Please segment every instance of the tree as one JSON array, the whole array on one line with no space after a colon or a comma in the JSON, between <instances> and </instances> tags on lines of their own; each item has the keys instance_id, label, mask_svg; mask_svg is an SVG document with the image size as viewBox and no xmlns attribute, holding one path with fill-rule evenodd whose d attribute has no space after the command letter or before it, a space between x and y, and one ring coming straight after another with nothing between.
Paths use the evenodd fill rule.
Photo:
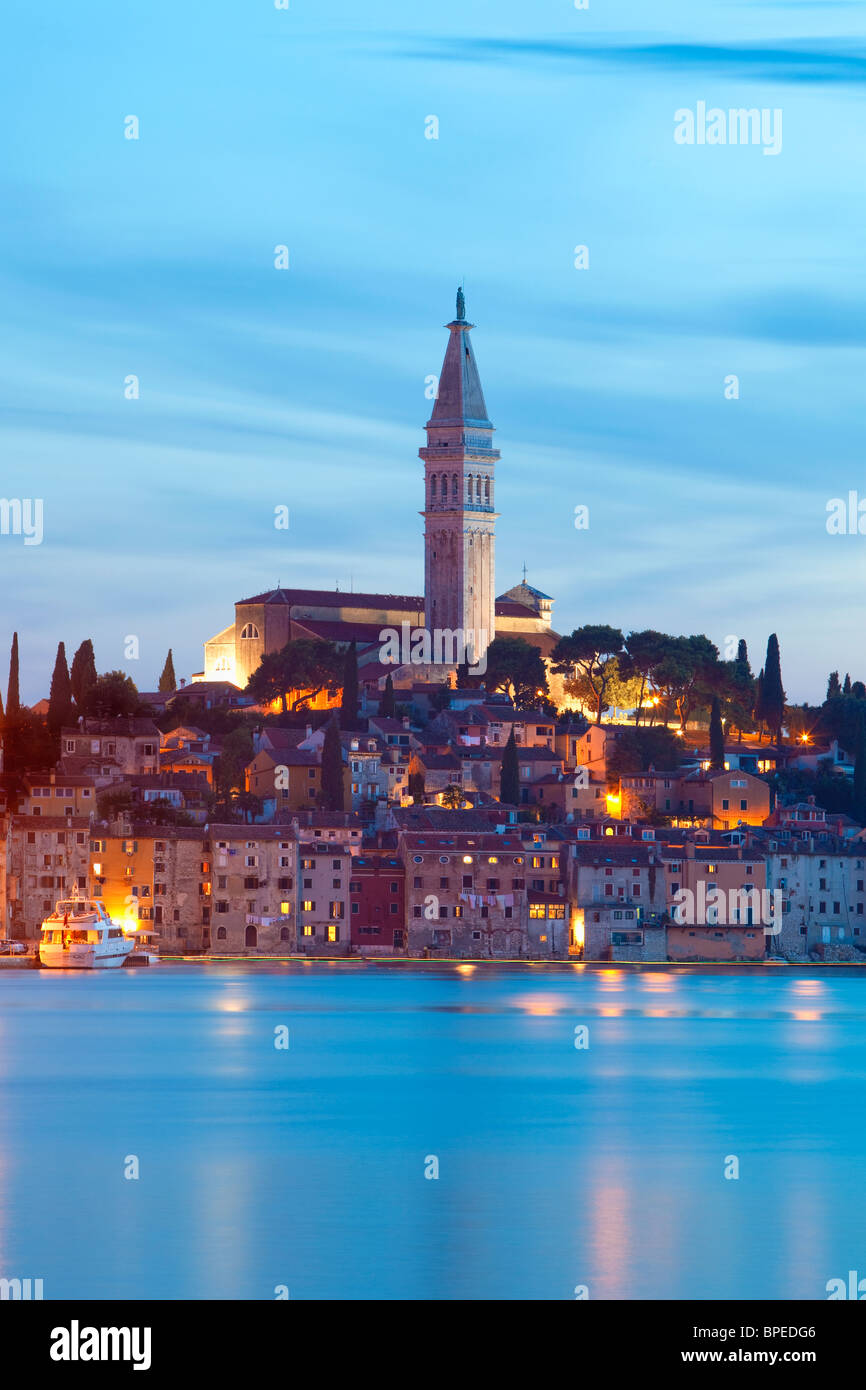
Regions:
<instances>
[{"instance_id":1,"label":"tree","mask_svg":"<svg viewBox=\"0 0 866 1390\"><path fill-rule=\"evenodd\" d=\"M81 712L87 716L98 719L107 719L132 716L139 710L140 702L138 691L130 676L119 670L114 670L98 676L96 683L86 691L84 708Z\"/></svg>"},{"instance_id":2,"label":"tree","mask_svg":"<svg viewBox=\"0 0 866 1390\"><path fill-rule=\"evenodd\" d=\"M619 663L621 674L626 678L631 677L640 679L640 687L637 704L637 723L641 721L644 701L648 691L648 686L652 688L652 673L664 655L666 643L670 640L666 635L654 630L644 630L630 633L625 643L626 653Z\"/></svg>"},{"instance_id":3,"label":"tree","mask_svg":"<svg viewBox=\"0 0 866 1390\"><path fill-rule=\"evenodd\" d=\"M755 683L753 714L753 718L760 731L759 738L762 736L763 727L765 722L763 689L764 685L764 671L762 668Z\"/></svg>"},{"instance_id":4,"label":"tree","mask_svg":"<svg viewBox=\"0 0 866 1390\"><path fill-rule=\"evenodd\" d=\"M214 770L215 788L219 802L226 812L233 814L233 802L245 789L245 770L253 756L253 738L251 729L247 726L238 726L221 740L219 757Z\"/></svg>"},{"instance_id":5,"label":"tree","mask_svg":"<svg viewBox=\"0 0 866 1390\"><path fill-rule=\"evenodd\" d=\"M829 674L826 698L828 700L841 696L842 692L838 671L834 671Z\"/></svg>"},{"instance_id":6,"label":"tree","mask_svg":"<svg viewBox=\"0 0 866 1390\"><path fill-rule=\"evenodd\" d=\"M88 690L97 682L97 675L92 641L87 639L80 644L73 658L70 677L73 698L79 715L86 711Z\"/></svg>"},{"instance_id":7,"label":"tree","mask_svg":"<svg viewBox=\"0 0 866 1390\"><path fill-rule=\"evenodd\" d=\"M407 789L414 805L423 805L425 793L425 778L423 766L417 756L413 755L410 760L408 767Z\"/></svg>"},{"instance_id":8,"label":"tree","mask_svg":"<svg viewBox=\"0 0 866 1390\"><path fill-rule=\"evenodd\" d=\"M665 725L675 713L682 730L686 728L690 715L697 704L707 704L723 677L718 658L718 648L704 635L667 637L660 659L653 670L653 682L662 699Z\"/></svg>"},{"instance_id":9,"label":"tree","mask_svg":"<svg viewBox=\"0 0 866 1390\"><path fill-rule=\"evenodd\" d=\"M173 663L172 649L169 648L165 663L158 684L158 691L161 693L173 693L177 688L177 683Z\"/></svg>"},{"instance_id":10,"label":"tree","mask_svg":"<svg viewBox=\"0 0 866 1390\"><path fill-rule=\"evenodd\" d=\"M503 636L494 638L486 650L486 670L484 674L484 685L489 692L499 691L507 694L517 707L533 704L548 688L547 675L540 648L518 637Z\"/></svg>"},{"instance_id":11,"label":"tree","mask_svg":"<svg viewBox=\"0 0 866 1390\"><path fill-rule=\"evenodd\" d=\"M449 784L443 791L441 795L441 803L444 808L455 810L462 808L465 798L463 789L455 784Z\"/></svg>"},{"instance_id":12,"label":"tree","mask_svg":"<svg viewBox=\"0 0 866 1390\"><path fill-rule=\"evenodd\" d=\"M782 723L786 698L782 682L779 645L777 636L774 632L768 639L767 652L765 663L762 696L762 707L769 731L774 734L777 746L781 748L782 730Z\"/></svg>"},{"instance_id":13,"label":"tree","mask_svg":"<svg viewBox=\"0 0 866 1390\"><path fill-rule=\"evenodd\" d=\"M451 693L451 688L448 682L444 682L434 689L431 698L431 705L433 710L438 713L450 707Z\"/></svg>"},{"instance_id":14,"label":"tree","mask_svg":"<svg viewBox=\"0 0 866 1390\"><path fill-rule=\"evenodd\" d=\"M725 754L724 731L722 723L720 705L718 697L713 696L712 701L709 731L711 769L717 771L724 770L725 760Z\"/></svg>"},{"instance_id":15,"label":"tree","mask_svg":"<svg viewBox=\"0 0 866 1390\"><path fill-rule=\"evenodd\" d=\"M731 665L730 687L726 704L726 714L729 726L737 728L738 740L742 741L743 732L754 732L753 712L755 696L755 680L752 674L745 640L740 638L736 659Z\"/></svg>"},{"instance_id":16,"label":"tree","mask_svg":"<svg viewBox=\"0 0 866 1390\"><path fill-rule=\"evenodd\" d=\"M852 683L851 693L853 698L860 700L866 699L866 684L858 680Z\"/></svg>"},{"instance_id":17,"label":"tree","mask_svg":"<svg viewBox=\"0 0 866 1390\"><path fill-rule=\"evenodd\" d=\"M520 777L519 760L513 725L503 752L500 779L500 801L507 804L517 806L520 802Z\"/></svg>"},{"instance_id":18,"label":"tree","mask_svg":"<svg viewBox=\"0 0 866 1390\"><path fill-rule=\"evenodd\" d=\"M358 689L358 667L356 643L353 639L344 653L343 670L343 682L340 715L340 727L344 730L353 730L357 727L359 694Z\"/></svg>"},{"instance_id":19,"label":"tree","mask_svg":"<svg viewBox=\"0 0 866 1390\"><path fill-rule=\"evenodd\" d=\"M591 692L591 703L595 705L595 722L599 725L604 706L606 690L611 674L607 665L610 658L620 655L625 640L621 631L606 625L587 625L573 631L570 637L562 637L552 652L553 670L567 676L573 681L583 679ZM569 680L565 681L565 689L569 694Z\"/></svg>"},{"instance_id":20,"label":"tree","mask_svg":"<svg viewBox=\"0 0 866 1390\"><path fill-rule=\"evenodd\" d=\"M379 714L383 717L394 717L395 711L395 702L393 682L390 672L387 677L379 708Z\"/></svg>"},{"instance_id":21,"label":"tree","mask_svg":"<svg viewBox=\"0 0 866 1390\"><path fill-rule=\"evenodd\" d=\"M255 672L250 677L245 691L259 703L281 702L283 712L287 711L289 694L293 696L291 708L293 712L305 707L325 690L331 698L340 690L343 676L343 660L335 644L321 639L293 639L278 651L265 654Z\"/></svg>"},{"instance_id":22,"label":"tree","mask_svg":"<svg viewBox=\"0 0 866 1390\"><path fill-rule=\"evenodd\" d=\"M327 725L322 750L321 775L321 801L324 808L330 811L341 812L344 808L343 752L336 719L332 718Z\"/></svg>"},{"instance_id":23,"label":"tree","mask_svg":"<svg viewBox=\"0 0 866 1390\"><path fill-rule=\"evenodd\" d=\"M851 679L849 673L846 673L843 684L842 693L845 696L850 696L852 687Z\"/></svg>"},{"instance_id":24,"label":"tree","mask_svg":"<svg viewBox=\"0 0 866 1390\"><path fill-rule=\"evenodd\" d=\"M6 708L7 721L10 721L13 725L20 711L19 670L19 658L18 637L17 630L13 635L11 648Z\"/></svg>"},{"instance_id":25,"label":"tree","mask_svg":"<svg viewBox=\"0 0 866 1390\"><path fill-rule=\"evenodd\" d=\"M47 720L49 730L55 739L59 739L61 728L71 722L73 715L72 690L64 644L62 640L58 645L54 669L51 682Z\"/></svg>"}]
</instances>

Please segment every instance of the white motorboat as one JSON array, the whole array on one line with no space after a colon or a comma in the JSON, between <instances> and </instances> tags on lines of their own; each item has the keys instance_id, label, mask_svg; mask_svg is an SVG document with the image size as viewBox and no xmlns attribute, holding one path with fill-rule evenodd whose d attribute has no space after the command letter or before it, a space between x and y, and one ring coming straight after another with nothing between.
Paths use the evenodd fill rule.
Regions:
<instances>
[{"instance_id":1,"label":"white motorboat","mask_svg":"<svg viewBox=\"0 0 866 1390\"><path fill-rule=\"evenodd\" d=\"M47 968L80 969L121 967L136 945L135 934L126 934L109 916L103 903L97 899L72 897L57 902L53 913L43 921L39 953L40 963Z\"/></svg>"}]
</instances>

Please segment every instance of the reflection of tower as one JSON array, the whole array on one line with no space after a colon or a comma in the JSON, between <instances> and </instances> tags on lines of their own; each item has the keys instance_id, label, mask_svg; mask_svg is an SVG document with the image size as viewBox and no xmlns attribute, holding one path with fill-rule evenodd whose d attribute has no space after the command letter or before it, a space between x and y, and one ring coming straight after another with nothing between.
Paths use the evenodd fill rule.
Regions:
<instances>
[{"instance_id":1,"label":"reflection of tower","mask_svg":"<svg viewBox=\"0 0 866 1390\"><path fill-rule=\"evenodd\" d=\"M495 635L494 542L494 467L499 455L492 442L493 426L489 420L471 342L462 289L458 289L456 318L447 325L450 333L432 416L426 425L427 445L418 451L425 464L425 621L428 631L461 629L474 644L478 658Z\"/></svg>"}]
</instances>

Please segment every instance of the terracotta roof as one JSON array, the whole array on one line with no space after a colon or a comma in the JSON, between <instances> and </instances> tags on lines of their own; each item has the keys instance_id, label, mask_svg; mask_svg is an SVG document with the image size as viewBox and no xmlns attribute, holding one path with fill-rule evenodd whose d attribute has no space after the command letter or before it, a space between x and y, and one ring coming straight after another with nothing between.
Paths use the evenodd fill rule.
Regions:
<instances>
[{"instance_id":1,"label":"terracotta roof","mask_svg":"<svg viewBox=\"0 0 866 1390\"><path fill-rule=\"evenodd\" d=\"M414 596L292 589L277 588L240 601L237 606L256 604L280 604L292 606L363 608L368 607L404 609L408 611L424 612L424 597Z\"/></svg>"}]
</instances>

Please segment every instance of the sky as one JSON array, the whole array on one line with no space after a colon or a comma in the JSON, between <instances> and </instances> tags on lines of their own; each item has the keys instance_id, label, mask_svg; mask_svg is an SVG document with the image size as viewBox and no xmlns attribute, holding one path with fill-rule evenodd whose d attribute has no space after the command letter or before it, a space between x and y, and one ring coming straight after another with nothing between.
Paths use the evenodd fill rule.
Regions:
<instances>
[{"instance_id":1,"label":"sky","mask_svg":"<svg viewBox=\"0 0 866 1390\"><path fill-rule=\"evenodd\" d=\"M0 668L14 628L20 632L23 699L46 696L57 643L94 639L98 669L126 669L141 690L154 689L169 646L179 677L203 668L202 643L233 620L233 602L276 585L419 594L423 587L423 426L431 411L425 382L440 369L457 285L462 282L489 413L497 429L497 592L526 578L553 598L556 631L591 623L709 635L722 651L743 636L757 671L771 631L778 632L788 699L820 701L831 668L866 680L866 534L827 534L827 502L854 492L866 503L864 451L866 148L866 5L838 0L588 0L438 0L436 5L374 0L149 0L145 6L6 0L0 246L0 497L43 501L42 544L0 533ZM676 111L781 110L782 146L676 143ZM289 530L274 528L275 507L289 507ZM275 268L275 247L288 246L289 269ZM574 528L578 506L589 507L589 528ZM588 268L575 268L575 246L588 247Z\"/></svg>"}]
</instances>

